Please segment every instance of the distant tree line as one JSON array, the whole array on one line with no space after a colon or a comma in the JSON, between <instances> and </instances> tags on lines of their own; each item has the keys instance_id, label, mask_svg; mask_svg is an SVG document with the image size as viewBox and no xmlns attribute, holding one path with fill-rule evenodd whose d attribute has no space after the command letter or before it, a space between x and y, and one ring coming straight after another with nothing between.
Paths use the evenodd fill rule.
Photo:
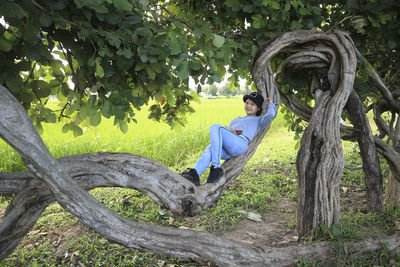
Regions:
<instances>
[{"instance_id":1,"label":"distant tree line","mask_svg":"<svg viewBox=\"0 0 400 267\"><path fill-rule=\"evenodd\" d=\"M208 85L202 88L202 90L206 95L207 96L228 96L228 97L232 96L248 94L251 90L250 86L246 84L243 86L238 87L232 86L229 84L224 84L220 86L218 86L214 84L210 85Z\"/></svg>"}]
</instances>

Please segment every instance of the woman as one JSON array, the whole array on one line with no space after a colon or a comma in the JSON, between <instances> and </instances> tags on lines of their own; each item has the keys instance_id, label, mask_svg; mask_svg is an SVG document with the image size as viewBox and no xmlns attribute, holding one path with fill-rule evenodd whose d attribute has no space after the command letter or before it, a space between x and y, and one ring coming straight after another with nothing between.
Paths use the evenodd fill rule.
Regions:
<instances>
[{"instance_id":1,"label":"woman","mask_svg":"<svg viewBox=\"0 0 400 267\"><path fill-rule=\"evenodd\" d=\"M199 176L206 170L211 162L210 173L206 183L216 183L223 175L223 171L221 167L220 160L222 159L226 160L232 157L236 157L246 152L249 144L260 130L269 125L276 115L276 105L268 98L265 100L268 105L268 109L265 115L261 116L264 97L256 92L253 92L243 97L245 104L245 111L247 116L239 117L231 121L230 126L223 126L219 124L212 125L209 132L210 138L210 144L205 150L193 168L182 173L181 175L199 187L200 183Z\"/></svg>"}]
</instances>

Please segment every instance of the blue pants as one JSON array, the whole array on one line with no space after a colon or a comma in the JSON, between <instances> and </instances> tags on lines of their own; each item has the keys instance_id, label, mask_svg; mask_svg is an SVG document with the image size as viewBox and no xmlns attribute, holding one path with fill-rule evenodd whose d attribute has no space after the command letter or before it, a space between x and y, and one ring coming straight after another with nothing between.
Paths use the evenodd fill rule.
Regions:
<instances>
[{"instance_id":1,"label":"blue pants","mask_svg":"<svg viewBox=\"0 0 400 267\"><path fill-rule=\"evenodd\" d=\"M236 157L242 154L247 151L248 145L248 140L234 133L220 124L215 124L211 126L209 134L210 138L210 143L196 163L194 168L200 176L208 167L210 163L216 167L221 167L220 160L222 159L226 160L232 157Z\"/></svg>"}]
</instances>

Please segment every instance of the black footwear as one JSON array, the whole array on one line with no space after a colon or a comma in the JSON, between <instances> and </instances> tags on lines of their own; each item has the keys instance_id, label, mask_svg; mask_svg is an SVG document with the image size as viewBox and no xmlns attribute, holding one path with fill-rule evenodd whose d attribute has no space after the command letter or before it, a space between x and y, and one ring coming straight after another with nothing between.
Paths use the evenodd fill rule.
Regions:
<instances>
[{"instance_id":1,"label":"black footwear","mask_svg":"<svg viewBox=\"0 0 400 267\"><path fill-rule=\"evenodd\" d=\"M210 170L209 177L208 175L207 183L214 183L218 181L223 175L223 171L221 167L216 167L212 165L211 164Z\"/></svg>"},{"instance_id":2,"label":"black footwear","mask_svg":"<svg viewBox=\"0 0 400 267\"><path fill-rule=\"evenodd\" d=\"M199 175L198 175L196 170L192 168L193 169L187 169L187 171L181 173L181 177L182 176L188 180L190 181L197 186L201 186L200 185Z\"/></svg>"}]
</instances>

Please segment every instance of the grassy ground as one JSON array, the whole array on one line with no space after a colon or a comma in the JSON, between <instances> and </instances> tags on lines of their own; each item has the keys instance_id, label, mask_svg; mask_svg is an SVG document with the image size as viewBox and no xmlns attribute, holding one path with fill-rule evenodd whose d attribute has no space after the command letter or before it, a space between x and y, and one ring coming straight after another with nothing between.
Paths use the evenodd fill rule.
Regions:
<instances>
[{"instance_id":1,"label":"grassy ground","mask_svg":"<svg viewBox=\"0 0 400 267\"><path fill-rule=\"evenodd\" d=\"M297 195L297 185L295 165L296 156L295 143L292 132L288 132L284 124L283 116L280 112L257 151L238 178L228 187L215 207L205 211L203 215L190 218L174 218L168 211L162 210L151 199L137 191L117 188L94 189L90 192L100 201L120 214L132 220L145 221L167 226L181 228L194 228L237 240L267 246L280 246L295 245L295 210ZM175 171L179 171L192 166L208 143L208 127L214 123L228 124L231 119L244 114L241 98L203 99L200 104L193 104L196 112L189 115L186 126L172 129L167 125L149 121L145 110L137 114L138 125L131 124L127 135L114 128L112 121L103 120L99 128L85 130L84 135L74 139L71 134L61 134L61 126L53 125L46 125L43 137L52 154L57 158L66 155L100 151L126 152L142 155L157 160ZM116 244L111 243L85 227L73 216L66 212L57 204L52 204L46 210L29 235L25 237L14 253L0 263L0 266L34 266L41 265L52 266L77 265L94 266L207 266L206 262L196 263L192 261L161 257L153 254L130 250ZM389 266L394 263L400 265L400 256L389 253L385 247L378 251L365 255L347 255L343 241L362 239L368 236L393 233L400 220L400 210L388 210L382 215L368 213L366 209L364 184L362 171L344 171L342 182L341 193L342 212L341 224L329 229L326 227L302 243L332 240L337 246L337 257L320 262L312 262L304 259L297 266L341 265L354 266ZM3 159L0 163L0 171L19 171L25 168L20 159L12 149L2 142L0 148ZM355 166L360 164L357 145L345 142L344 148L347 165ZM4 210L12 197L0 195L0 212ZM249 215L260 216L261 221L254 222ZM387 166L383 164L385 178L388 170ZM264 234L258 233L256 229L262 229Z\"/></svg>"}]
</instances>

